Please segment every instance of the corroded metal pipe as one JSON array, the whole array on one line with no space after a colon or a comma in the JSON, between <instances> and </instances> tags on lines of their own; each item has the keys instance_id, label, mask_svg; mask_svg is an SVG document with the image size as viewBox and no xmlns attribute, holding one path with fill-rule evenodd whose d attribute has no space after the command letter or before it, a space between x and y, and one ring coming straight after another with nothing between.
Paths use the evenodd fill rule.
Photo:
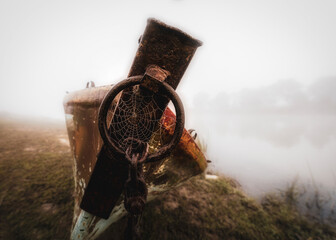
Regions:
<instances>
[{"instance_id":1,"label":"corroded metal pipe","mask_svg":"<svg viewBox=\"0 0 336 240\"><path fill-rule=\"evenodd\" d=\"M169 26L162 22L152 18L147 20L147 26L144 33L141 37L138 49L129 73L128 77L139 75L143 75L145 73L147 66L154 64L166 70L170 73L170 78L165 81L175 89L178 85L182 77L193 57L198 47L202 45L202 42L194 38L177 28Z\"/></svg>"}]
</instances>

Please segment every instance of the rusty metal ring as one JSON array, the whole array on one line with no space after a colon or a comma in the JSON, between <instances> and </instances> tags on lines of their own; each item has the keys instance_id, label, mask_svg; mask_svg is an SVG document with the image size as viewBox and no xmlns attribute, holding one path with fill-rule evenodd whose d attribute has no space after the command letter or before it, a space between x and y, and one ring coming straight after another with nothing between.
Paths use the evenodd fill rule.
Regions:
<instances>
[{"instance_id":1,"label":"rusty metal ring","mask_svg":"<svg viewBox=\"0 0 336 240\"><path fill-rule=\"evenodd\" d=\"M115 97L123 90L133 86L138 85L142 82L143 76L141 75L128 78L116 84L112 88L107 94L100 105L98 117L98 126L100 134L105 144L115 152L124 156L126 153L118 147L110 137L109 137L107 124L106 122L107 118L107 114L110 106ZM163 90L163 94L171 100L175 108L176 116L176 123L174 133L171 142L165 146L155 153L149 154L145 162L154 162L162 159L168 155L176 146L179 142L183 132L185 118L183 105L179 97L176 93L174 89L168 84L164 82L159 82L159 83Z\"/></svg>"}]
</instances>

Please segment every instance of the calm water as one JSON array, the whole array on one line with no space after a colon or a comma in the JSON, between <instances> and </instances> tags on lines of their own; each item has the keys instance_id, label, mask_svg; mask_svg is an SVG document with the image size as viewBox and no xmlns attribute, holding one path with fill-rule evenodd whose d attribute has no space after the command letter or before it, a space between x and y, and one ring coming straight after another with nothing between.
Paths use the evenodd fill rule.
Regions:
<instances>
[{"instance_id":1,"label":"calm water","mask_svg":"<svg viewBox=\"0 0 336 240\"><path fill-rule=\"evenodd\" d=\"M206 114L194 113L186 115L192 119L188 121L188 127L196 129L200 137L207 145L207 156L212 161L210 168L238 180L246 191L255 196L278 189L283 189L297 178L300 183L316 186L332 193L336 187L336 116L330 115L326 116L312 115L263 115L253 116L249 115L229 116L222 116L214 114Z\"/></svg>"}]
</instances>

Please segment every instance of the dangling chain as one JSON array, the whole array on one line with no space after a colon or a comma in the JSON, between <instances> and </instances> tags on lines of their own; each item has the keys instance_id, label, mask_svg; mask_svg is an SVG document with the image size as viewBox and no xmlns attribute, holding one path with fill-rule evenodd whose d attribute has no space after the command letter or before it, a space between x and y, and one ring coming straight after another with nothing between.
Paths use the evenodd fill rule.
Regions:
<instances>
[{"instance_id":1,"label":"dangling chain","mask_svg":"<svg viewBox=\"0 0 336 240\"><path fill-rule=\"evenodd\" d=\"M127 226L125 232L125 239L129 240L133 240L140 239L140 236L138 227L145 204L147 197L148 190L145 182L143 177L142 164L147 157L148 153L148 144L146 143L141 153L137 152L132 154L132 148L131 146L127 149L126 154L126 158L129 164L129 172L128 179L125 184L124 191L124 204L125 208L129 214Z\"/></svg>"}]
</instances>

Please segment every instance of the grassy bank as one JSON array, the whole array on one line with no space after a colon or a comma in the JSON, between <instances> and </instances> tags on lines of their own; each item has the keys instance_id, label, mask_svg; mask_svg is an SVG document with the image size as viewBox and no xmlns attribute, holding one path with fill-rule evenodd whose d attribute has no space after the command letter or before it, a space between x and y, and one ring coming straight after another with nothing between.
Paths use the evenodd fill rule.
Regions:
<instances>
[{"instance_id":1,"label":"grassy bank","mask_svg":"<svg viewBox=\"0 0 336 240\"><path fill-rule=\"evenodd\" d=\"M208 180L201 176L192 179L184 185L165 194L153 202L149 203L142 222L142 230L144 239L243 239L250 240L254 239L258 240L265 239L269 240L274 239L336 239L336 234L334 229L327 225L314 222L299 214L296 208L285 199L275 195L270 195L265 197L260 204L247 196L238 188L236 183L232 180L224 177L220 177L216 180ZM151 229L161 229L161 231L151 231Z\"/></svg>"},{"instance_id":2,"label":"grassy bank","mask_svg":"<svg viewBox=\"0 0 336 240\"><path fill-rule=\"evenodd\" d=\"M68 239L72 220L73 196L72 159L64 126L55 124L43 124L18 120L1 119L0 125L0 239ZM157 199L147 204L141 224L142 239L336 239L336 233L330 226L313 221L299 214L295 207L288 199L270 195L266 197L259 203L245 195L240 189L235 181L224 177L213 180L207 179L203 176L197 176L174 190L163 194Z\"/></svg>"},{"instance_id":3,"label":"grassy bank","mask_svg":"<svg viewBox=\"0 0 336 240\"><path fill-rule=\"evenodd\" d=\"M0 239L68 239L72 218L73 202L72 197L73 185L71 155L69 147L65 144L67 139L63 126L59 126L54 124L48 125L32 122L27 122L15 120L2 119L0 122L0 217Z\"/></svg>"}]
</instances>

